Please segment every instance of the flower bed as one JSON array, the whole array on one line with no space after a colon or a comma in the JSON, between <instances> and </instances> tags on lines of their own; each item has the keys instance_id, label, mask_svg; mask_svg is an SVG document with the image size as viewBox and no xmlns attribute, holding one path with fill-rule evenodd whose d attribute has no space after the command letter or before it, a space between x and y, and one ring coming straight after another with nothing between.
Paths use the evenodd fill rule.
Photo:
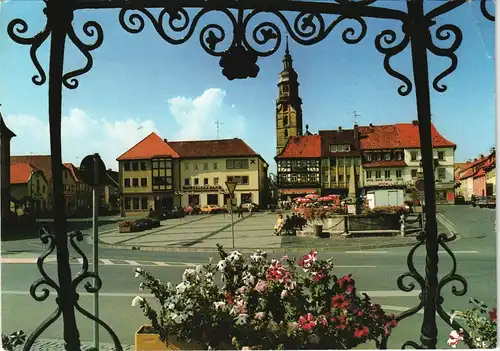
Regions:
<instances>
[{"instance_id":1,"label":"flower bed","mask_svg":"<svg viewBox=\"0 0 500 351\"><path fill-rule=\"evenodd\" d=\"M122 233L135 232L143 230L142 228L136 226L134 221L122 221L118 223L119 232Z\"/></svg>"},{"instance_id":2,"label":"flower bed","mask_svg":"<svg viewBox=\"0 0 500 351\"><path fill-rule=\"evenodd\" d=\"M179 284L175 287L168 283L164 284L141 268L136 268L136 276L143 279L139 289L148 289L163 307L156 312L142 296L134 298L132 305L139 304L161 340L166 341L169 336L181 341L196 341L209 348L230 345L237 350L246 346L259 349L350 349L373 339L377 345L383 336L388 335L397 322L392 315L386 315L379 304L373 304L365 293L362 298L356 294L355 282L350 274L339 278L332 273L332 260L318 260L316 252L312 251L299 260L297 266L295 259L285 256L278 260L268 261L266 253L258 251L246 259L237 251L228 254L218 245L221 260L216 264L199 265L194 269L186 269ZM219 271L224 285L219 288L214 281Z\"/></svg>"}]
</instances>

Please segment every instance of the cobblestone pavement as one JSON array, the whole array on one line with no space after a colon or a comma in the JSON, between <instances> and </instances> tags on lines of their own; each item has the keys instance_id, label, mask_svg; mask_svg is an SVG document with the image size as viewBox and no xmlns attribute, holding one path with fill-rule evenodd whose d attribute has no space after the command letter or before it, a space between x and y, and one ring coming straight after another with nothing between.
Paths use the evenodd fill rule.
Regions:
<instances>
[{"instance_id":1,"label":"cobblestone pavement","mask_svg":"<svg viewBox=\"0 0 500 351\"><path fill-rule=\"evenodd\" d=\"M31 349L33 351L59 351L64 350L64 341L57 339L41 339L36 341ZM110 343L100 343L100 347L99 351L115 351L114 344ZM84 351L90 350L94 346L93 343L86 342L82 342L81 350ZM123 351L134 351L134 345L126 345L122 344ZM15 347L13 351L23 351L23 345Z\"/></svg>"}]
</instances>

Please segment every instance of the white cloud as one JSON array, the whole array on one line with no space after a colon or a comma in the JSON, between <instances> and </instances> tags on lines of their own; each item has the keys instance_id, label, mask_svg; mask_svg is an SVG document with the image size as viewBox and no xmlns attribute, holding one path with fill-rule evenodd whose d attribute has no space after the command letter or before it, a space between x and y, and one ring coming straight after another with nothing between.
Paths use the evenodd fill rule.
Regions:
<instances>
[{"instance_id":1,"label":"white cloud","mask_svg":"<svg viewBox=\"0 0 500 351\"><path fill-rule=\"evenodd\" d=\"M175 134L174 139L179 140L217 139L217 126L215 122L220 121L220 139L224 138L243 137L245 133L246 119L235 112L234 105L228 105L224 103L225 91L217 88L211 88L206 90L199 96L195 98L180 97L175 97L168 100L170 112L181 129Z\"/></svg>"},{"instance_id":2,"label":"white cloud","mask_svg":"<svg viewBox=\"0 0 500 351\"><path fill-rule=\"evenodd\" d=\"M86 155L98 152L108 168L117 169L116 158L153 131L158 132L153 120L140 121L133 119L118 121L110 121L103 118L95 119L89 116L82 109L72 108L68 116L62 118L62 134L63 162L73 162L77 167ZM48 123L32 116L22 115L10 115L5 118L7 126L18 136L12 139L11 148L11 155L50 154L49 128Z\"/></svg>"}]
</instances>

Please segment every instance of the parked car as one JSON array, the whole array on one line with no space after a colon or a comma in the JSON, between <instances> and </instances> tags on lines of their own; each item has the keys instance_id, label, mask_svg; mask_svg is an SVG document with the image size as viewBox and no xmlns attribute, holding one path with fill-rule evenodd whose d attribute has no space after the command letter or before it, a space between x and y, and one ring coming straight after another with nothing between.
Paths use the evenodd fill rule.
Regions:
<instances>
[{"instance_id":1,"label":"parked car","mask_svg":"<svg viewBox=\"0 0 500 351\"><path fill-rule=\"evenodd\" d=\"M489 197L475 197L472 203L473 208L474 207L478 206L481 208L486 207L488 203Z\"/></svg>"},{"instance_id":2,"label":"parked car","mask_svg":"<svg viewBox=\"0 0 500 351\"><path fill-rule=\"evenodd\" d=\"M242 211L246 212L249 211L249 207L251 203L245 203L241 205L242 207ZM259 210L259 206L258 204L252 203L253 205L253 212L258 212Z\"/></svg>"},{"instance_id":3,"label":"parked car","mask_svg":"<svg viewBox=\"0 0 500 351\"><path fill-rule=\"evenodd\" d=\"M493 196L488 199L486 207L495 209L496 207L496 198L497 197Z\"/></svg>"},{"instance_id":4,"label":"parked car","mask_svg":"<svg viewBox=\"0 0 500 351\"><path fill-rule=\"evenodd\" d=\"M138 227L144 229L144 230L151 229L154 227L154 222L152 219L148 218L142 218L137 220L134 223L136 227Z\"/></svg>"},{"instance_id":5,"label":"parked car","mask_svg":"<svg viewBox=\"0 0 500 351\"><path fill-rule=\"evenodd\" d=\"M220 212L220 208L216 205L207 205L200 208L201 212L202 213L208 214L212 214L219 213Z\"/></svg>"},{"instance_id":6,"label":"parked car","mask_svg":"<svg viewBox=\"0 0 500 351\"><path fill-rule=\"evenodd\" d=\"M460 195L456 196L455 197L455 204L466 204L466 202L464 196Z\"/></svg>"}]
</instances>

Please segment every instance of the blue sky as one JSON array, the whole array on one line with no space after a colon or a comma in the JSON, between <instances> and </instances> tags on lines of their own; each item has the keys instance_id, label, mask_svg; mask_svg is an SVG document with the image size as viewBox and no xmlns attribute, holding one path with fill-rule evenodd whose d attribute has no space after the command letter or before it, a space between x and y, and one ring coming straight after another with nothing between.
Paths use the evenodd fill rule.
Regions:
<instances>
[{"instance_id":1,"label":"blue sky","mask_svg":"<svg viewBox=\"0 0 500 351\"><path fill-rule=\"evenodd\" d=\"M260 72L256 79L228 81L221 73L218 58L208 55L200 46L198 36L203 24L207 24L211 19L230 28L221 16L209 14L200 21L192 38L184 45L174 46L162 40L149 21L141 34L129 34L118 24L118 10L77 11L74 23L80 38L87 40L80 29L85 21L96 20L103 26L104 44L92 53L94 60L93 70L79 78L80 84L76 90L63 89L63 161L78 164L85 155L99 151L109 168L117 169L115 158L153 130L169 140L192 139L215 139L217 135L216 120L222 121L220 138L240 137L265 158L274 170L275 134L275 100L277 96L277 77L281 70L284 45L272 56L259 59ZM397 92L400 82L387 74L383 67L383 56L375 49L374 38L383 29L398 29L397 23L378 20L367 20L368 32L360 44L346 45L341 38L342 31L351 23L357 28L355 22L346 22L338 27L322 42L309 47L290 42L290 47L300 84L300 94L303 100L304 125L309 123L312 133L324 128L352 127L354 109L361 115L358 119L359 125L402 123L416 119L415 94L402 98ZM474 1L440 18L437 25L451 23L460 26L465 38L457 52L459 63L457 70L441 82L449 87L445 93L431 92L433 122L444 136L457 144L456 161L462 161L486 153L495 144L494 55L494 24L485 20L480 13L478 2ZM29 55L29 48L12 42L6 32L8 23L19 16L28 22L30 36L42 29L45 21L42 2L14 0L3 4L0 13L0 64L1 70L0 95L1 111L9 126L18 136L12 142L12 154L49 154L47 101L48 85L36 86L30 80L36 72ZM65 71L83 67L85 58L71 43L67 42ZM412 79L411 61L408 49L393 59L393 67ZM429 53L431 79L449 66L449 59L436 57ZM48 40L37 53L42 65L48 71ZM378 1L377 5L405 9L405 3L397 1ZM431 1L427 8L433 7L439 2ZM263 14L262 19L274 18Z\"/></svg>"}]
</instances>

